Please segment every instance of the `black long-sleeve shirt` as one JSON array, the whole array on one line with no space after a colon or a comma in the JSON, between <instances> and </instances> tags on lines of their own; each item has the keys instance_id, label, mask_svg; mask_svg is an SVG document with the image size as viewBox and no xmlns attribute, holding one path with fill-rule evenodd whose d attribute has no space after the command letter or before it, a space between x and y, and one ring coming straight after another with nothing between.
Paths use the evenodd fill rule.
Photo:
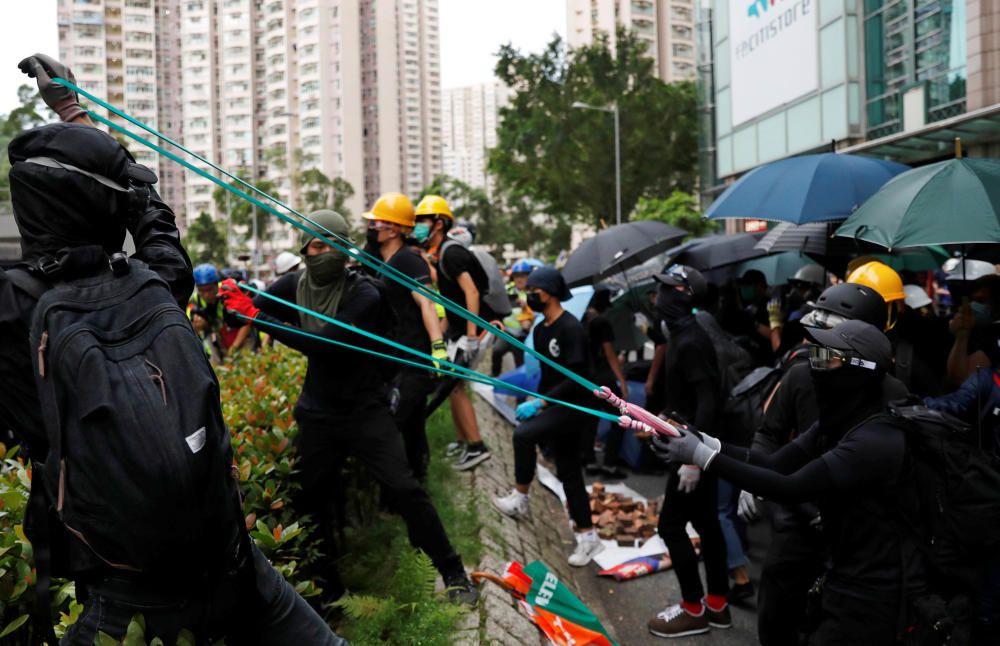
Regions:
<instances>
[{"instance_id":1,"label":"black long-sleeve shirt","mask_svg":"<svg viewBox=\"0 0 1000 646\"><path fill-rule=\"evenodd\" d=\"M692 315L670 325L670 338L667 344L667 352L664 363L664 380L666 408L664 412L668 415L676 413L689 423L700 429L712 429L705 431L712 435L720 435L717 425L721 404L721 379L714 348L707 334Z\"/></svg>"},{"instance_id":2,"label":"black long-sleeve shirt","mask_svg":"<svg viewBox=\"0 0 1000 646\"><path fill-rule=\"evenodd\" d=\"M290 327L300 327L300 317L307 316L294 309L258 295L254 303L262 310L255 321L256 326L284 344L305 354L309 360L302 392L296 411L319 415L343 413L384 396L381 361L369 355L267 325L277 323ZM336 315L332 318L343 323L387 337L389 329L384 324L391 321L392 316L373 279L350 272ZM340 326L328 323L314 335L327 339L385 352L392 352L388 348ZM296 290L302 271L281 277L268 289L268 293L296 304Z\"/></svg>"}]
</instances>

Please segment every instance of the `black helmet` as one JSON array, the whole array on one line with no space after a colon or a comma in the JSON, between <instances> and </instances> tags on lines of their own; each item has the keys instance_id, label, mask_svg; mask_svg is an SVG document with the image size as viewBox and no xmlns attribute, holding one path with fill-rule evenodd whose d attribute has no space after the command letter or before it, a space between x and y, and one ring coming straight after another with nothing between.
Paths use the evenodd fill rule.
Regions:
<instances>
[{"instance_id":1,"label":"black helmet","mask_svg":"<svg viewBox=\"0 0 1000 646\"><path fill-rule=\"evenodd\" d=\"M839 283L824 290L815 302L815 309L802 319L802 324L808 327L828 329L846 320L859 320L870 324L881 330L885 330L887 310L885 302L879 293L867 286L853 283Z\"/></svg>"},{"instance_id":2,"label":"black helmet","mask_svg":"<svg viewBox=\"0 0 1000 646\"><path fill-rule=\"evenodd\" d=\"M690 295L694 298L704 298L708 293L708 282L701 272L687 265L674 264L665 268L663 272L654 276L654 279L661 284L669 286L681 286L686 288Z\"/></svg>"}]
</instances>

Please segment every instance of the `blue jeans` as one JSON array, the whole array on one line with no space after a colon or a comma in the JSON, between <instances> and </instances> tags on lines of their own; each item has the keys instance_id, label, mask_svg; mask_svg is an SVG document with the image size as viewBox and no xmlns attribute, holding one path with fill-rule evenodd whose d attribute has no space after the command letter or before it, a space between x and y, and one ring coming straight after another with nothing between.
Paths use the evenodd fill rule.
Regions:
<instances>
[{"instance_id":1,"label":"blue jeans","mask_svg":"<svg viewBox=\"0 0 1000 646\"><path fill-rule=\"evenodd\" d=\"M726 545L727 563L729 570L748 565L748 561L743 549L742 536L745 531L744 523L738 516L738 498L740 490L734 487L727 481L720 478L718 482L718 515Z\"/></svg>"},{"instance_id":2,"label":"blue jeans","mask_svg":"<svg viewBox=\"0 0 1000 646\"><path fill-rule=\"evenodd\" d=\"M146 624L146 641L158 636L167 644L176 643L178 633L185 628L194 633L199 642L224 637L226 644L250 644L269 645L303 644L329 646L348 646L280 575L254 545L252 572L223 579L210 590L201 590L193 584L184 595L164 591L161 586L137 585L134 580L112 576L84 585L84 612L59 643L63 646L92 646L99 631L118 640L122 639L133 616L142 613Z\"/></svg>"}]
</instances>

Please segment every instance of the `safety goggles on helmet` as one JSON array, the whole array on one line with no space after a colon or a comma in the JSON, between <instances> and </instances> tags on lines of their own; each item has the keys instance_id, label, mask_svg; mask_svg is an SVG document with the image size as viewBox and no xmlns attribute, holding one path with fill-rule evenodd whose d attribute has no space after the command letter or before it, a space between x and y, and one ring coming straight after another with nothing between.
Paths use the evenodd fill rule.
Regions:
<instances>
[{"instance_id":1,"label":"safety goggles on helmet","mask_svg":"<svg viewBox=\"0 0 1000 646\"><path fill-rule=\"evenodd\" d=\"M395 223L379 220L368 220L368 228L371 229L380 231L383 230L391 230L395 227L401 226Z\"/></svg>"},{"instance_id":2,"label":"safety goggles on helmet","mask_svg":"<svg viewBox=\"0 0 1000 646\"><path fill-rule=\"evenodd\" d=\"M866 360L843 351L818 345L812 345L809 349L809 360L811 369L819 371L826 371L838 369L846 365L850 365L870 370L876 370L877 366L875 362Z\"/></svg>"},{"instance_id":3,"label":"safety goggles on helmet","mask_svg":"<svg viewBox=\"0 0 1000 646\"><path fill-rule=\"evenodd\" d=\"M801 322L803 326L822 329L830 329L847 320L844 316L828 310L817 308L802 317Z\"/></svg>"}]
</instances>

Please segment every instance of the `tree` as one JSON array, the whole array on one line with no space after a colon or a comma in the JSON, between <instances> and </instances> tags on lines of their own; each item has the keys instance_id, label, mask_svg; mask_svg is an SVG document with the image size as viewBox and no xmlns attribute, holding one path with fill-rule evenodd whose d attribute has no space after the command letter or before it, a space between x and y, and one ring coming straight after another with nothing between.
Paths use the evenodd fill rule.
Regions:
<instances>
[{"instance_id":1,"label":"tree","mask_svg":"<svg viewBox=\"0 0 1000 646\"><path fill-rule=\"evenodd\" d=\"M501 110L497 146L490 152L489 171L514 193L527 195L547 213L595 223L615 217L614 133L611 113L572 108L577 100L597 107L617 103L620 115L622 211L625 220L640 197L666 195L675 190L693 190L697 160L695 88L690 81L668 85L655 78L652 60L646 54L646 46L633 33L618 29L613 54L608 35L600 35L592 45L570 50L556 36L541 54L523 54L509 45L501 47L495 75L515 91L508 106Z\"/></svg>"},{"instance_id":2,"label":"tree","mask_svg":"<svg viewBox=\"0 0 1000 646\"><path fill-rule=\"evenodd\" d=\"M202 211L198 216L188 227L184 242L184 246L188 251L194 264L209 263L220 265L226 265L227 243L225 237L225 233L221 222L213 221L210 215Z\"/></svg>"},{"instance_id":3,"label":"tree","mask_svg":"<svg viewBox=\"0 0 1000 646\"><path fill-rule=\"evenodd\" d=\"M227 217L232 225L243 229L242 243L249 242L253 234L253 221L256 216L258 239L263 247L263 242L269 239L268 225L273 216L268 212L220 186L213 191L213 197L217 210ZM254 184L259 190L281 200L277 192L277 185L273 181L265 179L252 180L244 170L240 170L235 175L244 181ZM250 194L261 202L272 206L281 212L281 208L234 180L229 185Z\"/></svg>"},{"instance_id":4,"label":"tree","mask_svg":"<svg viewBox=\"0 0 1000 646\"><path fill-rule=\"evenodd\" d=\"M300 199L305 213L322 209L328 209L336 211L349 220L351 214L345 203L355 194L352 186L346 179L339 177L330 179L319 168L310 168L299 172L296 180L300 193Z\"/></svg>"},{"instance_id":5,"label":"tree","mask_svg":"<svg viewBox=\"0 0 1000 646\"><path fill-rule=\"evenodd\" d=\"M640 198L632 216L632 220L655 220L676 226L689 232L689 237L699 237L716 231L718 227L717 221L710 220L703 218L697 208L697 203L693 194L675 190L667 199L649 198Z\"/></svg>"},{"instance_id":6,"label":"tree","mask_svg":"<svg viewBox=\"0 0 1000 646\"><path fill-rule=\"evenodd\" d=\"M0 204L7 205L10 201L9 173L10 167L7 151L7 147L12 139L25 130L44 124L48 121L40 112L48 110L41 103L41 99L37 91L29 85L23 84L18 89L18 97L21 105L14 109L4 117L0 117Z\"/></svg>"}]
</instances>

